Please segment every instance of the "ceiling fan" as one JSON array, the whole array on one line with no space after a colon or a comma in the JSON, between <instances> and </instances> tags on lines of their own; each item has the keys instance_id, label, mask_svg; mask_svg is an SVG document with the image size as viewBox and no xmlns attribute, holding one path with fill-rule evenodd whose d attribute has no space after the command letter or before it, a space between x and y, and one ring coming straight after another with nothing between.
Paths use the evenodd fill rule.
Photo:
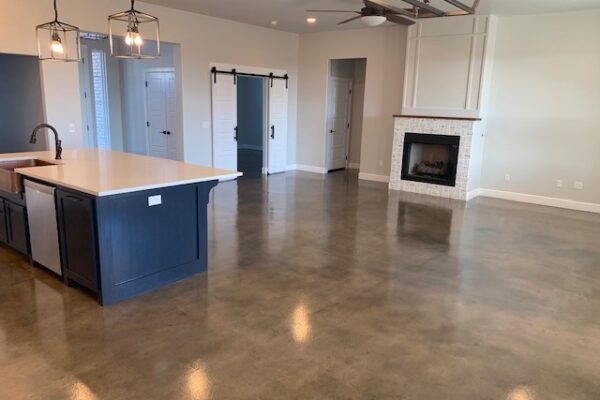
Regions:
<instances>
[{"instance_id":1,"label":"ceiling fan","mask_svg":"<svg viewBox=\"0 0 600 400\"><path fill-rule=\"evenodd\" d=\"M443 0L447 3L458 8L458 10L449 11L445 11L431 5L431 0L400 0L409 4L410 8L403 8L390 4L389 0L363 0L365 6L360 11L342 10L306 10L312 13L320 12L331 13L353 13L358 15L340 22L337 25L345 24L359 19L366 24L370 26L377 26L382 24L387 21L406 26L415 24L414 19L450 16L454 16L474 14L480 0L473 0L473 5L469 6L461 0Z\"/></svg>"}]
</instances>

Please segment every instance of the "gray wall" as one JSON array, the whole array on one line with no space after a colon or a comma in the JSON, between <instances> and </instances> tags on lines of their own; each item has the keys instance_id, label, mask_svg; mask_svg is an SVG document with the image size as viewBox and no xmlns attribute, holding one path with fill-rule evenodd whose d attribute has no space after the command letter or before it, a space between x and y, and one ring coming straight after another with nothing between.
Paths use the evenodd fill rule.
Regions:
<instances>
[{"instance_id":1,"label":"gray wall","mask_svg":"<svg viewBox=\"0 0 600 400\"><path fill-rule=\"evenodd\" d=\"M505 17L499 19L489 115L482 169L482 188L489 189L600 204L600 50L598 38L600 38L600 9L581 12ZM576 180L584 183L584 190L575 190L573 184ZM563 188L557 187L556 180L564 180ZM510 181L505 181L505 174L510 174Z\"/></svg>"},{"instance_id":2,"label":"gray wall","mask_svg":"<svg viewBox=\"0 0 600 400\"><path fill-rule=\"evenodd\" d=\"M331 59L344 59L361 58L367 60L361 146L360 169L363 177L384 180L388 178L391 164L391 152L394 128L392 115L398 113L401 109L404 75L404 64L406 49L406 27L400 26L385 27L329 32L311 33L300 35L298 110L297 130L297 164L324 170L325 165L326 131L326 115L327 83Z\"/></svg>"},{"instance_id":3,"label":"gray wall","mask_svg":"<svg viewBox=\"0 0 600 400\"><path fill-rule=\"evenodd\" d=\"M36 145L29 144L29 137L34 126L44 121L43 103L41 89L41 81L38 57L0 54L0 153L46 150L46 134L39 134Z\"/></svg>"},{"instance_id":4,"label":"gray wall","mask_svg":"<svg viewBox=\"0 0 600 400\"><path fill-rule=\"evenodd\" d=\"M263 145L263 139L262 135L264 124L264 106L263 102L264 96L264 82L262 78L242 77L238 77L237 88L238 124L238 147L243 148L262 149Z\"/></svg>"}]
</instances>

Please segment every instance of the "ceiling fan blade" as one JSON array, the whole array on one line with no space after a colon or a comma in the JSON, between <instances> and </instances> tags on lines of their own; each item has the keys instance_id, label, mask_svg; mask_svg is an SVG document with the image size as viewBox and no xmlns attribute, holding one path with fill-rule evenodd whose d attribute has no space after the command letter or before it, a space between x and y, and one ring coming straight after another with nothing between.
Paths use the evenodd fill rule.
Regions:
<instances>
[{"instance_id":1,"label":"ceiling fan blade","mask_svg":"<svg viewBox=\"0 0 600 400\"><path fill-rule=\"evenodd\" d=\"M315 12L334 13L351 13L360 14L360 12L348 10L306 10L306 12Z\"/></svg>"},{"instance_id":2,"label":"ceiling fan blade","mask_svg":"<svg viewBox=\"0 0 600 400\"><path fill-rule=\"evenodd\" d=\"M340 25L348 23L358 19L362 18L362 15L358 15L360 16L353 17L349 19L340 22L336 25Z\"/></svg>"},{"instance_id":3,"label":"ceiling fan blade","mask_svg":"<svg viewBox=\"0 0 600 400\"><path fill-rule=\"evenodd\" d=\"M398 24L406 26L414 25L416 23L415 22L411 20L400 15L394 14L386 14L386 17L388 21Z\"/></svg>"}]
</instances>

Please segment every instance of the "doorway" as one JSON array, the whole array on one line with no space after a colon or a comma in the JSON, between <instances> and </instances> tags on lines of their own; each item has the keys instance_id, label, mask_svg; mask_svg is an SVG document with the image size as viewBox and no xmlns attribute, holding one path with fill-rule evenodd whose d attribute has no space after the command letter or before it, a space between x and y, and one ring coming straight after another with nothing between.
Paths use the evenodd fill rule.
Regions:
<instances>
[{"instance_id":1,"label":"doorway","mask_svg":"<svg viewBox=\"0 0 600 400\"><path fill-rule=\"evenodd\" d=\"M161 42L161 57L156 59L124 59L111 57L107 34L81 32L82 61L79 65L82 116L85 144L89 148L104 149L178 160L183 160L183 121L180 65L176 62L180 56L179 45L165 42Z\"/></svg>"},{"instance_id":2,"label":"doorway","mask_svg":"<svg viewBox=\"0 0 600 400\"><path fill-rule=\"evenodd\" d=\"M240 170L248 167L251 174L256 174L259 165L261 174L273 174L287 171L288 97L288 84L286 71L270 70L263 68L212 64L215 71L211 72L213 167L230 170ZM250 125L255 126L251 130L254 136L252 143L247 143L246 136ZM260 136L261 140L258 140L257 129L261 129ZM262 87L262 93L258 86Z\"/></svg>"},{"instance_id":3,"label":"doorway","mask_svg":"<svg viewBox=\"0 0 600 400\"><path fill-rule=\"evenodd\" d=\"M237 150L238 163L237 170L241 172L246 176L252 176L261 175L263 171L264 149L263 145L265 128L265 90L266 82L265 78L240 76L237 82Z\"/></svg>"},{"instance_id":4,"label":"doorway","mask_svg":"<svg viewBox=\"0 0 600 400\"><path fill-rule=\"evenodd\" d=\"M330 61L327 98L326 147L326 167L329 172L347 169L359 169L363 119L365 78L367 59L341 59Z\"/></svg>"}]
</instances>

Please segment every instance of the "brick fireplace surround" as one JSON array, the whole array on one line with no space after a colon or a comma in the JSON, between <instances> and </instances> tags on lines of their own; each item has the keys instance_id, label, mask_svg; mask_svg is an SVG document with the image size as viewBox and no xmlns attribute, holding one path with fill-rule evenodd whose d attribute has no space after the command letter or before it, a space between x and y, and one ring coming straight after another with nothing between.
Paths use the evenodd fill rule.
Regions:
<instances>
[{"instance_id":1,"label":"brick fireplace surround","mask_svg":"<svg viewBox=\"0 0 600 400\"><path fill-rule=\"evenodd\" d=\"M479 183L481 164L481 149L479 144L480 140L476 133L480 119L413 116L402 116L396 115L395 120L394 139L393 143L391 169L389 188L393 190L397 190L459 200L469 200L469 192L475 190L479 187ZM427 135L448 135L460 137L460 143L457 166L456 183L454 187L406 180L402 179L403 150L405 133L413 133Z\"/></svg>"}]
</instances>

